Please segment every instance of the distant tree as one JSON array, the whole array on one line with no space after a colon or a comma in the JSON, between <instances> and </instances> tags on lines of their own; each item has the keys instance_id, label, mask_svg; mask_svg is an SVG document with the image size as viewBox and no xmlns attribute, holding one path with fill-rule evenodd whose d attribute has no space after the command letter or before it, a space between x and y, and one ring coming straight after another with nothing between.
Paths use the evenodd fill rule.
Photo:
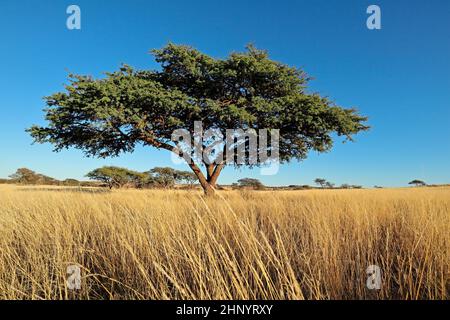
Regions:
<instances>
[{"instance_id":1,"label":"distant tree","mask_svg":"<svg viewBox=\"0 0 450 320\"><path fill-rule=\"evenodd\" d=\"M289 189L300 190L305 190L312 189L312 187L308 185L289 185L288 187Z\"/></svg>"},{"instance_id":2,"label":"distant tree","mask_svg":"<svg viewBox=\"0 0 450 320\"><path fill-rule=\"evenodd\" d=\"M326 184L325 184L327 188L332 189L334 188L335 184L330 182L326 182Z\"/></svg>"},{"instance_id":3,"label":"distant tree","mask_svg":"<svg viewBox=\"0 0 450 320\"><path fill-rule=\"evenodd\" d=\"M124 168L112 166L107 166L100 168L96 169L90 172L86 175L89 179L104 182L110 189L115 188L121 188L128 184L132 184L133 186L137 186L137 180L144 177L144 174Z\"/></svg>"},{"instance_id":4,"label":"distant tree","mask_svg":"<svg viewBox=\"0 0 450 320\"><path fill-rule=\"evenodd\" d=\"M345 189L362 189L362 186L358 185L342 184L340 187L340 188Z\"/></svg>"},{"instance_id":5,"label":"distant tree","mask_svg":"<svg viewBox=\"0 0 450 320\"><path fill-rule=\"evenodd\" d=\"M171 136L175 130L184 129L190 133L192 143L195 138L194 122L201 121L205 128L217 128L225 137L227 129L255 129L259 137L259 129L276 129L280 131L279 158L281 163L305 159L309 151L326 152L332 148L335 136L341 136L352 142L354 134L370 129L366 124L367 118L359 114L356 109L339 107L327 98L315 93L307 93L309 78L302 70L271 60L267 52L250 46L242 53L235 52L225 59L216 59L188 46L170 44L161 49L152 51L161 68L157 70L135 70L125 65L116 72L108 73L104 78L96 79L89 76L70 75L70 81L65 90L46 97L46 126L33 126L27 130L37 143L53 143L56 152L72 146L82 150L86 155L104 158L134 151L135 147L140 144L170 151L179 155ZM189 151L185 153L188 164L197 177L206 194L213 194L220 174L225 165L242 166L235 157L226 158L226 152L217 152L214 159L192 159ZM257 153L271 152L271 144L257 145ZM255 165L260 166L268 163L261 161ZM254 166L247 161L244 165Z\"/></svg>"},{"instance_id":6,"label":"distant tree","mask_svg":"<svg viewBox=\"0 0 450 320\"><path fill-rule=\"evenodd\" d=\"M178 171L174 169L169 167L157 167L152 169L147 173L150 175L150 179L154 185L165 188L169 188L174 186L176 182L177 172Z\"/></svg>"},{"instance_id":7,"label":"distant tree","mask_svg":"<svg viewBox=\"0 0 450 320\"><path fill-rule=\"evenodd\" d=\"M374 188L377 189L383 189L383 187L381 186L375 185Z\"/></svg>"},{"instance_id":8,"label":"distant tree","mask_svg":"<svg viewBox=\"0 0 450 320\"><path fill-rule=\"evenodd\" d=\"M49 185L60 185L61 183L62 182L56 179L42 174L38 174L39 176L38 184Z\"/></svg>"},{"instance_id":9,"label":"distant tree","mask_svg":"<svg viewBox=\"0 0 450 320\"><path fill-rule=\"evenodd\" d=\"M128 184L136 188L141 189L151 184L151 180L148 175L148 174L130 170L127 174L128 180Z\"/></svg>"},{"instance_id":10,"label":"distant tree","mask_svg":"<svg viewBox=\"0 0 450 320\"><path fill-rule=\"evenodd\" d=\"M264 189L264 185L263 184L260 180L252 178L244 178L239 180L238 179L238 183L239 187L248 187L259 190Z\"/></svg>"},{"instance_id":11,"label":"distant tree","mask_svg":"<svg viewBox=\"0 0 450 320\"><path fill-rule=\"evenodd\" d=\"M409 185L415 185L417 187L421 186L425 186L427 185L424 181L416 179L411 181L410 180Z\"/></svg>"},{"instance_id":12,"label":"distant tree","mask_svg":"<svg viewBox=\"0 0 450 320\"><path fill-rule=\"evenodd\" d=\"M177 182L183 183L187 184L192 187L195 183L198 180L196 176L193 172L185 171L176 171L175 176L176 183Z\"/></svg>"},{"instance_id":13,"label":"distant tree","mask_svg":"<svg viewBox=\"0 0 450 320\"><path fill-rule=\"evenodd\" d=\"M327 183L327 181L325 179L321 178L317 178L314 180L315 184L319 185L321 188L325 188L325 187Z\"/></svg>"},{"instance_id":14,"label":"distant tree","mask_svg":"<svg viewBox=\"0 0 450 320\"><path fill-rule=\"evenodd\" d=\"M198 179L192 172L184 171L179 171L169 167L157 167L145 172L139 172L124 168L117 167L111 166L113 167L104 167L96 169L88 173L86 176L93 180L102 182L110 188L120 188L126 186L131 186L136 188L155 187L169 188L174 186L177 183L186 183L191 185Z\"/></svg>"},{"instance_id":15,"label":"distant tree","mask_svg":"<svg viewBox=\"0 0 450 320\"><path fill-rule=\"evenodd\" d=\"M39 175L34 171L27 168L18 168L15 173L9 176L15 183L26 184L36 184L39 180Z\"/></svg>"},{"instance_id":16,"label":"distant tree","mask_svg":"<svg viewBox=\"0 0 450 320\"><path fill-rule=\"evenodd\" d=\"M79 181L75 179L68 178L61 182L65 186L80 186L80 181Z\"/></svg>"},{"instance_id":17,"label":"distant tree","mask_svg":"<svg viewBox=\"0 0 450 320\"><path fill-rule=\"evenodd\" d=\"M34 171L27 168L19 168L14 174L10 175L12 182L17 183L29 185L45 184L50 185L54 185L59 184L59 181L51 177L41 174L37 173Z\"/></svg>"}]
</instances>

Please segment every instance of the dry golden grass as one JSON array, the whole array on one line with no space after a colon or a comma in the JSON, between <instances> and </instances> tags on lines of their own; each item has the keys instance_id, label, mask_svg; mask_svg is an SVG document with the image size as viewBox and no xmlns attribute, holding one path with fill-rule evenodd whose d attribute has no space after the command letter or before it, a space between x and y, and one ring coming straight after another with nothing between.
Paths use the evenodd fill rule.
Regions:
<instances>
[{"instance_id":1,"label":"dry golden grass","mask_svg":"<svg viewBox=\"0 0 450 320\"><path fill-rule=\"evenodd\" d=\"M99 193L94 190L47 189L7 186L0 186L0 299L449 299L450 188L436 188L381 190L246 192L222 192L217 199L204 199L199 192L177 191L146 191L128 190ZM366 289L366 267L377 264L382 269L382 288L378 292ZM82 270L82 289L72 292L66 287L67 265L78 264Z\"/></svg>"}]
</instances>

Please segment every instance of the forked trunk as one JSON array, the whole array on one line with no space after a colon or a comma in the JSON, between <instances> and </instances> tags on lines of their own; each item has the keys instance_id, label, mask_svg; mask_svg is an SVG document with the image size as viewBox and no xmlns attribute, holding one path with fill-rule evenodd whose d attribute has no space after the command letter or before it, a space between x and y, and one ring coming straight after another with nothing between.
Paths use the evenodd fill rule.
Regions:
<instances>
[{"instance_id":1,"label":"forked trunk","mask_svg":"<svg viewBox=\"0 0 450 320\"><path fill-rule=\"evenodd\" d=\"M211 166L207 168L207 174L208 178L207 179L203 173L202 173L200 169L196 164L192 162L189 165L194 173L195 173L203 189L205 195L208 196L213 196L215 193L217 180L223 167L223 165L219 165L213 168Z\"/></svg>"}]
</instances>

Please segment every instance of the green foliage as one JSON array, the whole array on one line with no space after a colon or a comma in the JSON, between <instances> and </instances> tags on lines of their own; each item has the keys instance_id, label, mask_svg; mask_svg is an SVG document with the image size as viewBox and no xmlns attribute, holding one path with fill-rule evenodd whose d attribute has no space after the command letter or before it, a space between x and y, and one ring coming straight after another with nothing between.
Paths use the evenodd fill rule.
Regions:
<instances>
[{"instance_id":1,"label":"green foliage","mask_svg":"<svg viewBox=\"0 0 450 320\"><path fill-rule=\"evenodd\" d=\"M27 130L37 143L52 143L57 151L71 147L81 149L89 156L107 157L116 156L123 152L132 152L137 144L172 150L171 134L177 129L186 129L193 134L194 121L202 121L204 128L214 127L223 131L236 128L280 129L280 162L287 162L293 159L301 160L306 158L309 150L324 152L330 150L333 144L332 134L351 140L353 135L369 128L365 123L367 118L359 115L355 109L345 109L337 106L327 98L305 92L309 79L303 71L271 60L266 52L250 46L242 53L232 53L227 59L216 59L187 46L169 44L162 49L153 51L156 61L162 65L161 71L141 71L125 66L101 79L71 74L66 90L46 97L46 118L48 126L34 126ZM207 182L214 185L221 168L213 176L209 176ZM201 171L192 168L204 186ZM233 159L224 159L229 164L235 164Z\"/></svg>"},{"instance_id":2,"label":"green foliage","mask_svg":"<svg viewBox=\"0 0 450 320\"><path fill-rule=\"evenodd\" d=\"M175 185L177 172L175 169L168 167L158 167L151 169L148 173L150 176L150 178L154 185L165 188L169 188L174 186Z\"/></svg>"},{"instance_id":3,"label":"green foliage","mask_svg":"<svg viewBox=\"0 0 450 320\"><path fill-rule=\"evenodd\" d=\"M96 169L90 172L86 175L89 179L104 182L110 189L115 188L119 188L123 187L128 184L138 188L143 186L146 177L145 174L130 170L129 169L111 166L107 166L100 168Z\"/></svg>"}]
</instances>

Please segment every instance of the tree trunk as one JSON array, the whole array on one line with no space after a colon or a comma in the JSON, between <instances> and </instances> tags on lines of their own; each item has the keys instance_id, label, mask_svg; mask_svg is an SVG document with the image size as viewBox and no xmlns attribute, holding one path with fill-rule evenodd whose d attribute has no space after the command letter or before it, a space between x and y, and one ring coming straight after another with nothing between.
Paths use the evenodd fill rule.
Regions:
<instances>
[{"instance_id":1,"label":"tree trunk","mask_svg":"<svg viewBox=\"0 0 450 320\"><path fill-rule=\"evenodd\" d=\"M202 185L204 192L205 195L209 197L215 195L215 188L208 183L206 185Z\"/></svg>"},{"instance_id":2,"label":"tree trunk","mask_svg":"<svg viewBox=\"0 0 450 320\"><path fill-rule=\"evenodd\" d=\"M224 166L224 164L220 164L215 167L213 172L209 180L208 180L210 184L213 188L216 188L217 181L220 174Z\"/></svg>"},{"instance_id":3,"label":"tree trunk","mask_svg":"<svg viewBox=\"0 0 450 320\"><path fill-rule=\"evenodd\" d=\"M206 196L213 196L215 193L215 189L213 185L211 185L207 178L206 179L203 173L202 173L200 168L193 162L192 162L188 164L197 177L201 185Z\"/></svg>"},{"instance_id":4,"label":"tree trunk","mask_svg":"<svg viewBox=\"0 0 450 320\"><path fill-rule=\"evenodd\" d=\"M211 164L206 165L207 169L207 179L200 169L194 162L192 158L190 161L187 161L189 166L197 177L203 189L206 196L211 196L215 194L216 184L219 175L224 166L224 163L215 166ZM157 141L150 137L143 137L143 140L147 142L149 145L153 145L157 148L161 148L173 152L179 156L178 152L174 151L174 147L166 143Z\"/></svg>"},{"instance_id":5,"label":"tree trunk","mask_svg":"<svg viewBox=\"0 0 450 320\"><path fill-rule=\"evenodd\" d=\"M197 177L201 185L206 196L214 196L216 189L216 184L219 176L225 164L220 164L215 166L211 165L206 166L207 172L207 177L203 174L201 170L195 163L192 162L188 164Z\"/></svg>"}]
</instances>

